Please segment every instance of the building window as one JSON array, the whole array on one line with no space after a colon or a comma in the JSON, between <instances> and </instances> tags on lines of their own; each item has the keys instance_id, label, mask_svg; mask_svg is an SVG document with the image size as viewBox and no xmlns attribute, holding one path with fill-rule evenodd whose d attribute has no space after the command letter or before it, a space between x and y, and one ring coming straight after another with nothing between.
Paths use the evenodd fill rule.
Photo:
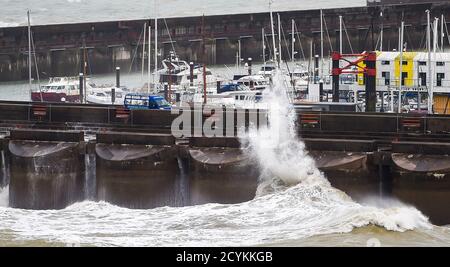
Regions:
<instances>
[{"instance_id":1,"label":"building window","mask_svg":"<svg viewBox=\"0 0 450 267\"><path fill-rule=\"evenodd\" d=\"M425 72L421 72L420 74L419 72L419 78L420 86L426 86L427 78L427 74Z\"/></svg>"},{"instance_id":2,"label":"building window","mask_svg":"<svg viewBox=\"0 0 450 267\"><path fill-rule=\"evenodd\" d=\"M436 66L445 66L445 62L436 62Z\"/></svg>"},{"instance_id":3,"label":"building window","mask_svg":"<svg viewBox=\"0 0 450 267\"><path fill-rule=\"evenodd\" d=\"M383 77L385 81L385 85L388 86L390 85L390 72L382 72L382 77Z\"/></svg>"},{"instance_id":4,"label":"building window","mask_svg":"<svg viewBox=\"0 0 450 267\"><path fill-rule=\"evenodd\" d=\"M406 72L402 72L402 76L401 80L402 86L405 86L405 83L408 78L408 73Z\"/></svg>"},{"instance_id":5,"label":"building window","mask_svg":"<svg viewBox=\"0 0 450 267\"><path fill-rule=\"evenodd\" d=\"M427 64L427 62L423 61L419 61L419 66L426 66Z\"/></svg>"},{"instance_id":6,"label":"building window","mask_svg":"<svg viewBox=\"0 0 450 267\"><path fill-rule=\"evenodd\" d=\"M390 65L390 61L382 61L382 63L380 64L385 65Z\"/></svg>"},{"instance_id":7,"label":"building window","mask_svg":"<svg viewBox=\"0 0 450 267\"><path fill-rule=\"evenodd\" d=\"M443 73L437 73L437 84L436 82L437 87L442 87L443 81L445 78L445 74Z\"/></svg>"},{"instance_id":8,"label":"building window","mask_svg":"<svg viewBox=\"0 0 450 267\"><path fill-rule=\"evenodd\" d=\"M406 66L408 65L408 62L406 61L402 61L403 64L401 65Z\"/></svg>"}]
</instances>

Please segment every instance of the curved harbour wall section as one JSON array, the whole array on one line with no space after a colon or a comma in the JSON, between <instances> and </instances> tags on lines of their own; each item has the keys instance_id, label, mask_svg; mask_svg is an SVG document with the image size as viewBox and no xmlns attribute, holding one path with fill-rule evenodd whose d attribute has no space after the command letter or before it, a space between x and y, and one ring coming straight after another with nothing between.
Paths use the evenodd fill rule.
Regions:
<instances>
[{"instance_id":1,"label":"curved harbour wall section","mask_svg":"<svg viewBox=\"0 0 450 267\"><path fill-rule=\"evenodd\" d=\"M83 178L85 171L84 160L84 155L79 142L62 142L50 136L37 141L16 139L30 139L35 138L12 133L8 148L10 167L9 205L14 208L31 209L60 209L83 199ZM47 138L50 141L42 141Z\"/></svg>"},{"instance_id":2,"label":"curved harbour wall section","mask_svg":"<svg viewBox=\"0 0 450 267\"><path fill-rule=\"evenodd\" d=\"M97 134L97 144L95 145L96 165L97 199L101 201L106 201L122 207L141 209L146 209L164 206L182 206L184 202L178 198L185 193L179 191L178 181L180 178L180 172L177 159L178 155L174 139L171 135L127 134L123 133L119 134Z\"/></svg>"}]
</instances>

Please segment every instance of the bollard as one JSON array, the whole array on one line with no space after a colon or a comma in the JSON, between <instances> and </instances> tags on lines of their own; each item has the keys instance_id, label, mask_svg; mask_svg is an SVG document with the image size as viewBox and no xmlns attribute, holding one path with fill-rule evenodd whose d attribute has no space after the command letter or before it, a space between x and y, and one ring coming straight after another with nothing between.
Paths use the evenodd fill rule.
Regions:
<instances>
[{"instance_id":1,"label":"bollard","mask_svg":"<svg viewBox=\"0 0 450 267\"><path fill-rule=\"evenodd\" d=\"M216 87L217 85L217 92L220 93L221 91L221 82L219 81L217 81L216 85L217 83Z\"/></svg>"},{"instance_id":2,"label":"bollard","mask_svg":"<svg viewBox=\"0 0 450 267\"><path fill-rule=\"evenodd\" d=\"M168 84L165 83L164 86L164 97L166 101L169 101L168 88Z\"/></svg>"},{"instance_id":3,"label":"bollard","mask_svg":"<svg viewBox=\"0 0 450 267\"><path fill-rule=\"evenodd\" d=\"M376 90L376 53L374 52L369 52L368 56L366 57L365 62L367 70L365 74L365 79L366 83L365 87L366 101L366 112L376 112L377 95Z\"/></svg>"},{"instance_id":4,"label":"bollard","mask_svg":"<svg viewBox=\"0 0 450 267\"><path fill-rule=\"evenodd\" d=\"M319 85L319 89L320 101L318 102L323 102L324 89L323 86L323 80L320 80Z\"/></svg>"},{"instance_id":5,"label":"bollard","mask_svg":"<svg viewBox=\"0 0 450 267\"><path fill-rule=\"evenodd\" d=\"M84 77L83 73L79 73L79 91L80 99L80 103L83 103L83 89L84 81Z\"/></svg>"},{"instance_id":6,"label":"bollard","mask_svg":"<svg viewBox=\"0 0 450 267\"><path fill-rule=\"evenodd\" d=\"M119 88L120 88L120 67L116 67L116 87Z\"/></svg>"},{"instance_id":7,"label":"bollard","mask_svg":"<svg viewBox=\"0 0 450 267\"><path fill-rule=\"evenodd\" d=\"M189 65L190 67L190 78L189 76L190 81L190 85L191 87L194 86L194 63L192 62L191 61Z\"/></svg>"},{"instance_id":8,"label":"bollard","mask_svg":"<svg viewBox=\"0 0 450 267\"><path fill-rule=\"evenodd\" d=\"M333 98L333 102L338 103L340 102L340 91L339 86L340 88L339 80L341 72L340 65L341 54L337 53L338 52L333 52L332 57L332 72L333 88L332 92Z\"/></svg>"}]
</instances>

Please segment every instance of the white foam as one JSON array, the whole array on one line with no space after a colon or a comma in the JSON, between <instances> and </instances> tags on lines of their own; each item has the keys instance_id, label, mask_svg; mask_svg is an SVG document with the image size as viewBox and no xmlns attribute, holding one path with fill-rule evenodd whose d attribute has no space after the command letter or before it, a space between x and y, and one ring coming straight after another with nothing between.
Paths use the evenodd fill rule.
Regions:
<instances>
[{"instance_id":1,"label":"white foam","mask_svg":"<svg viewBox=\"0 0 450 267\"><path fill-rule=\"evenodd\" d=\"M9 204L9 186L4 187L6 188L1 188L0 186L0 207L7 207Z\"/></svg>"}]
</instances>

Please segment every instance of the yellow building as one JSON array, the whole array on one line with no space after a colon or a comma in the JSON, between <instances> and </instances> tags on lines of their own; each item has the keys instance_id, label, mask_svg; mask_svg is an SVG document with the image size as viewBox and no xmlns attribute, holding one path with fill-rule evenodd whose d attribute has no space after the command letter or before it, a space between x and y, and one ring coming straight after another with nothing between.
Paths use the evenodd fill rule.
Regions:
<instances>
[{"instance_id":1,"label":"yellow building","mask_svg":"<svg viewBox=\"0 0 450 267\"><path fill-rule=\"evenodd\" d=\"M403 64L402 69L403 77L403 81L402 85L409 87L412 87L414 84L414 60L417 55L417 52L404 52L403 55ZM395 84L397 86L399 86L400 77L400 54L396 57L395 62L395 70L394 68Z\"/></svg>"}]
</instances>

